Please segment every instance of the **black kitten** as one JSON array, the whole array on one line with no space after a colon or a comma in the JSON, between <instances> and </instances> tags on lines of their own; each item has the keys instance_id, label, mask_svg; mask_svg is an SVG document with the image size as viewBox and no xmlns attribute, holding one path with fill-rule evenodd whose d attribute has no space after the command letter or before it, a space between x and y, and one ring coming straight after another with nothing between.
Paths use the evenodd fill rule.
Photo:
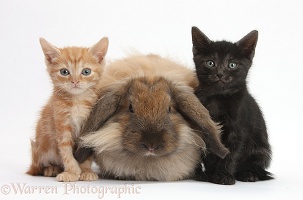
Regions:
<instances>
[{"instance_id":1,"label":"black kitten","mask_svg":"<svg viewBox=\"0 0 303 200\"><path fill-rule=\"evenodd\" d=\"M253 97L249 94L246 84L246 78L252 63L258 36L258 31L252 31L236 43L224 41L213 42L197 28L193 26L192 30L193 52L197 75L200 83L198 88L195 93L202 103L209 111L214 121L221 123L223 132L221 137L223 144L232 152L223 159L211 153L208 154L202 158L205 169L203 173L200 167L197 171L197 179L215 183L228 185L235 184L235 180L250 182L272 179L271 174L264 169L269 166L271 159L271 152L265 123L261 111Z\"/></svg>"}]
</instances>

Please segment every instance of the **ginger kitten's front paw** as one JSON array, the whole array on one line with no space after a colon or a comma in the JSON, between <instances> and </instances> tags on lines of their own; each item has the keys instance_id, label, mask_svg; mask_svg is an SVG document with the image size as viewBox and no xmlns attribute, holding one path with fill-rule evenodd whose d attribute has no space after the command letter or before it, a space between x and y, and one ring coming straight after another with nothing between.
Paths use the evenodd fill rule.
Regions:
<instances>
[{"instance_id":1,"label":"ginger kitten's front paw","mask_svg":"<svg viewBox=\"0 0 303 200\"><path fill-rule=\"evenodd\" d=\"M60 182L71 182L78 181L80 177L80 176L81 175L70 172L66 171L64 172L63 172L59 174L56 176L56 180Z\"/></svg>"},{"instance_id":2,"label":"ginger kitten's front paw","mask_svg":"<svg viewBox=\"0 0 303 200\"><path fill-rule=\"evenodd\" d=\"M45 167L43 170L43 175L47 177L54 177L58 175L58 174L62 172L61 168L60 168L57 166L48 166L50 167Z\"/></svg>"},{"instance_id":3,"label":"ginger kitten's front paw","mask_svg":"<svg viewBox=\"0 0 303 200\"><path fill-rule=\"evenodd\" d=\"M78 180L85 181L94 181L98 179L98 175L96 173L89 171L85 171L87 172L82 172L80 176L80 179Z\"/></svg>"}]
</instances>

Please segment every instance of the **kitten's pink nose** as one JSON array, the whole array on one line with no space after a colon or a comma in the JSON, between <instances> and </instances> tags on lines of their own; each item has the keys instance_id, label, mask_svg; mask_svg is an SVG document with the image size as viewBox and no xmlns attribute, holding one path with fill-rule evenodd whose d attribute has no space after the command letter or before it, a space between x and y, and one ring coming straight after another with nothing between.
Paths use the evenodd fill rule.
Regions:
<instances>
[{"instance_id":1,"label":"kitten's pink nose","mask_svg":"<svg viewBox=\"0 0 303 200\"><path fill-rule=\"evenodd\" d=\"M78 84L80 82L78 80L74 81L75 80L70 81L74 84Z\"/></svg>"}]
</instances>

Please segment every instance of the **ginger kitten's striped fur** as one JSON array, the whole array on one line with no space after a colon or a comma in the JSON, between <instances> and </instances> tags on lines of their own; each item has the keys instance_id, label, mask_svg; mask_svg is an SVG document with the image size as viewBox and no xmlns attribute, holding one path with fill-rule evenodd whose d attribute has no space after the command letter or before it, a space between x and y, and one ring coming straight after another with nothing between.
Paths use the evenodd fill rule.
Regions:
<instances>
[{"instance_id":1,"label":"ginger kitten's striped fur","mask_svg":"<svg viewBox=\"0 0 303 200\"><path fill-rule=\"evenodd\" d=\"M105 36L96 44L90 48L69 47L60 49L50 44L44 39L40 39L41 46L45 56L46 65L54 86L53 94L46 105L41 112L41 116L36 128L36 136L34 141L31 141L32 151L32 163L27 173L31 175L58 176L55 178L59 181L95 180L99 177L91 170L92 157L79 165L73 155L73 151L75 143L82 125L88 116L92 107L95 103L98 97L98 92L102 86L99 81L103 71L104 63L104 58L107 52L108 44L108 40Z\"/></svg>"}]
</instances>

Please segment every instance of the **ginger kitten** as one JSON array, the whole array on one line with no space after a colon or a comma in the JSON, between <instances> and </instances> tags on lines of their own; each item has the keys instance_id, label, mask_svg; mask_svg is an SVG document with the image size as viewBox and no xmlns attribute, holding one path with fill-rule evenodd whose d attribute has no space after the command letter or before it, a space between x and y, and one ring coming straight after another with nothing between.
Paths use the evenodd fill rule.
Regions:
<instances>
[{"instance_id":1,"label":"ginger kitten","mask_svg":"<svg viewBox=\"0 0 303 200\"><path fill-rule=\"evenodd\" d=\"M104 58L107 52L108 46L108 40L105 36L96 44L90 48L70 47L60 49L47 42L45 39L41 38L40 43L45 56L45 60L48 72L50 76L54 86L53 94L43 109L36 128L36 139L31 141L32 153L32 163L27 173L33 175L56 176L57 181L97 180L98 176L91 169L92 158L90 158L83 163L79 165L72 154L82 125L88 116L92 107L98 98L98 92L102 86L99 82L102 74L105 63Z\"/></svg>"}]
</instances>

